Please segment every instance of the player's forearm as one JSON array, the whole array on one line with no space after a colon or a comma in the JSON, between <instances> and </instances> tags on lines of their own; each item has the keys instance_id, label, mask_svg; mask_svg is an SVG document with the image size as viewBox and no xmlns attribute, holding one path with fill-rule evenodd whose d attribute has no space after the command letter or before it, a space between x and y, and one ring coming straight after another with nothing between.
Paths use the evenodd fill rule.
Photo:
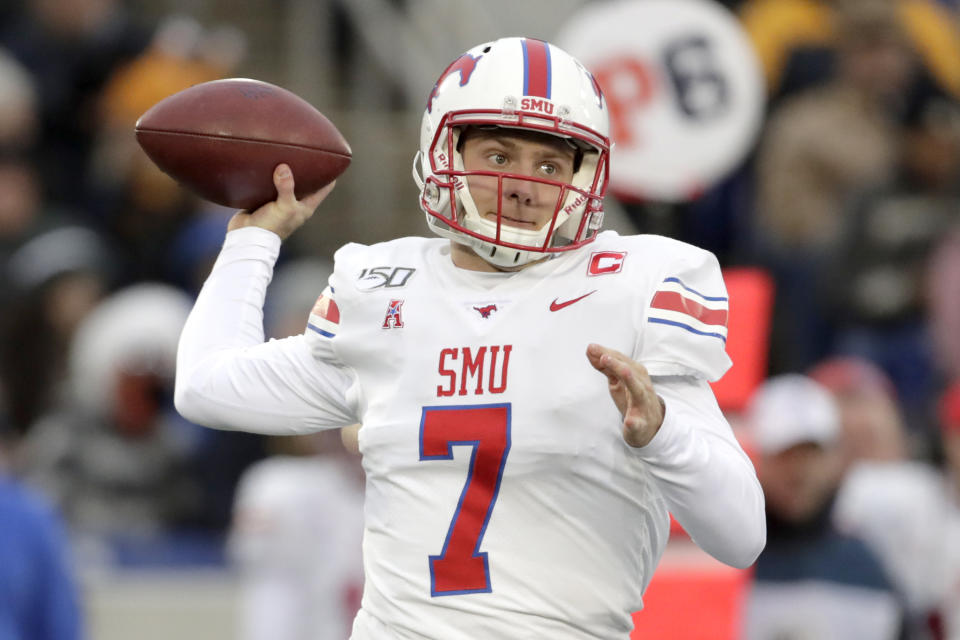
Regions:
<instances>
[{"instance_id":1,"label":"player's forearm","mask_svg":"<svg viewBox=\"0 0 960 640\"><path fill-rule=\"evenodd\" d=\"M279 253L280 241L276 235L259 229L252 228L233 231L227 235L223 248L196 302L181 335L178 349L175 394L177 410L191 421L219 428L241 428L236 421L243 408L230 409L236 402L228 396L230 388L239 396L241 391L228 377L230 373L223 362L234 357L237 350L263 343L262 309L267 287L272 277L274 263Z\"/></svg>"},{"instance_id":2,"label":"player's forearm","mask_svg":"<svg viewBox=\"0 0 960 640\"><path fill-rule=\"evenodd\" d=\"M281 241L276 234L257 228L245 228L228 233L219 256L200 293L181 337L180 350L189 347L188 357L198 352L201 356L212 350L258 344L264 341L263 322L263 306L267 288L272 278L274 264L279 254Z\"/></svg>"},{"instance_id":3,"label":"player's forearm","mask_svg":"<svg viewBox=\"0 0 960 640\"><path fill-rule=\"evenodd\" d=\"M175 396L176 407L188 420L210 427L270 434L288 435L344 426L357 422L353 407L346 405L345 395L354 381L343 368L334 365L320 366L302 335L264 343L262 307L280 245L279 237L256 227L231 232L186 324L179 343Z\"/></svg>"},{"instance_id":4,"label":"player's forearm","mask_svg":"<svg viewBox=\"0 0 960 640\"><path fill-rule=\"evenodd\" d=\"M763 494L751 463L735 440L726 421L715 406L707 383L675 382L656 385L667 406L664 425L649 446L640 450L666 499L671 512L699 546L715 558L727 564L742 568L751 565L765 544L766 534Z\"/></svg>"}]
</instances>

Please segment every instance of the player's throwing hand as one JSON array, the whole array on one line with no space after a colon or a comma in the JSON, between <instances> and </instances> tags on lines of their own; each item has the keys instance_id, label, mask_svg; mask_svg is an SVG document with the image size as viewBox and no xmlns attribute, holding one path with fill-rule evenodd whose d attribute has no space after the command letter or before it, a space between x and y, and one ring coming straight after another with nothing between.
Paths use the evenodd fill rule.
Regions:
<instances>
[{"instance_id":1,"label":"player's throwing hand","mask_svg":"<svg viewBox=\"0 0 960 640\"><path fill-rule=\"evenodd\" d=\"M294 177L288 165L280 164L275 169L273 179L278 195L277 199L264 205L252 213L241 211L234 215L228 225L228 231L248 226L258 226L274 232L282 239L285 239L308 220L319 205L334 188L335 181L301 200L297 200L294 194Z\"/></svg>"},{"instance_id":2,"label":"player's throwing hand","mask_svg":"<svg viewBox=\"0 0 960 640\"><path fill-rule=\"evenodd\" d=\"M649 375L645 367L617 351L597 344L590 344L587 349L587 357L594 368L607 376L610 394L623 418L622 428L624 440L632 447L642 447L647 445L657 433L663 421L665 410L664 402L655 392Z\"/></svg>"}]
</instances>

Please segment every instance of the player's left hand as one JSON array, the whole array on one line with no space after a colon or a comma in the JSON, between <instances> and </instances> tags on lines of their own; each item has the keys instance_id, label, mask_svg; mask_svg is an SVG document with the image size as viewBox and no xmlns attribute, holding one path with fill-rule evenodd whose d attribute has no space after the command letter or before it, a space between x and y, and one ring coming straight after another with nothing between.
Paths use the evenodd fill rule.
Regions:
<instances>
[{"instance_id":1,"label":"player's left hand","mask_svg":"<svg viewBox=\"0 0 960 640\"><path fill-rule=\"evenodd\" d=\"M655 393L650 376L644 366L615 350L596 344L589 344L586 354L591 365L597 370L607 376L610 394L615 404L623 417L622 430L624 439L631 447L642 447L647 445L657 433L664 419L665 407L662 399Z\"/></svg>"}]
</instances>

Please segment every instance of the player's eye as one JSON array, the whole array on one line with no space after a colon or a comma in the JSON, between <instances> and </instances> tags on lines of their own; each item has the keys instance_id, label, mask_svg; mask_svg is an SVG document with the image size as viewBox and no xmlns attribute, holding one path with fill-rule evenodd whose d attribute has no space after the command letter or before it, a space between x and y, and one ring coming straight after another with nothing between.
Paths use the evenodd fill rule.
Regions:
<instances>
[{"instance_id":1,"label":"player's eye","mask_svg":"<svg viewBox=\"0 0 960 640\"><path fill-rule=\"evenodd\" d=\"M488 155L488 160L493 164L499 166L503 166L507 164L507 158L505 154L499 152L495 152Z\"/></svg>"},{"instance_id":2,"label":"player's eye","mask_svg":"<svg viewBox=\"0 0 960 640\"><path fill-rule=\"evenodd\" d=\"M554 164L550 162L543 162L540 166L540 170L543 174L548 175L555 175L559 171L558 167Z\"/></svg>"}]
</instances>

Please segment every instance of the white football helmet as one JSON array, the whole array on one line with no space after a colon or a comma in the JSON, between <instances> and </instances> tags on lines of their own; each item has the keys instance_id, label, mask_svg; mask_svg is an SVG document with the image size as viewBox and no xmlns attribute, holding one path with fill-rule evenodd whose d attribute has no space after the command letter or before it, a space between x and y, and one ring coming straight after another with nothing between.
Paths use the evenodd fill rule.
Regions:
<instances>
[{"instance_id":1,"label":"white football helmet","mask_svg":"<svg viewBox=\"0 0 960 640\"><path fill-rule=\"evenodd\" d=\"M481 44L467 51L444 70L429 96L421 127L420 147L414 159L413 174L420 190L420 203L432 232L470 247L489 263L498 267L517 267L556 252L574 249L592 241L602 224L604 196L608 181L610 144L607 105L597 82L580 62L554 45L530 38L512 37ZM481 216L469 191L466 177L474 174L491 175L487 172L466 172L457 143L466 126L501 127L545 133L566 139L581 152L571 184L509 173L496 173L502 191L504 178L528 180L560 187L552 221L538 230L517 228L503 223L501 200L496 221Z\"/></svg>"}]
</instances>

